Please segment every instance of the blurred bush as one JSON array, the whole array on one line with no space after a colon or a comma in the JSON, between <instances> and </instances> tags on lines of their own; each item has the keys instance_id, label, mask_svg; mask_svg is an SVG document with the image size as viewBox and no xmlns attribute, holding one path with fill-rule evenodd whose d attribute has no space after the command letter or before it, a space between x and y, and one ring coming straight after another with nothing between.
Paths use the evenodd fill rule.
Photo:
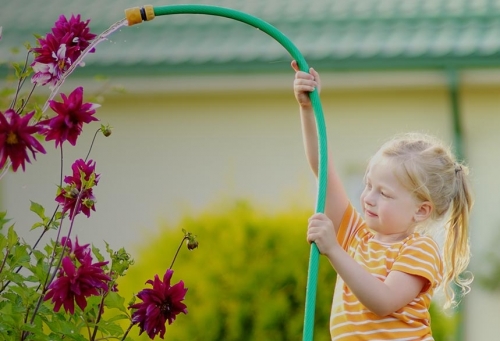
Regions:
<instances>
[{"instance_id":1,"label":"blurred bush","mask_svg":"<svg viewBox=\"0 0 500 341\"><path fill-rule=\"evenodd\" d=\"M481 255L483 260L482 265L481 271L476 277L479 284L486 289L492 291L500 291L500 250L498 246L500 242L500 233L497 236L491 239L492 242L490 247Z\"/></svg>"},{"instance_id":2,"label":"blurred bush","mask_svg":"<svg viewBox=\"0 0 500 341\"><path fill-rule=\"evenodd\" d=\"M119 284L120 293L127 298L144 288L144 282L159 273L161 277L170 264L179 242L183 237L182 228L198 236L199 248L193 251L181 250L175 264L172 285L182 279L188 289L185 302L188 307L188 315L180 314L172 325L167 325L166 340L188 341L301 340L304 319L305 291L310 247L305 239L307 220L313 211L301 208L292 208L287 212L268 214L258 210L246 200L226 203L221 207L213 208L194 217L186 215L177 226L162 226L160 235L152 236L136 257L136 264ZM329 341L329 315L336 274L326 259L321 256L316 303L314 341ZM453 320L433 309L433 326L437 341L445 341L454 327ZM149 340L146 334L136 336L138 329L134 328L130 335L137 340Z\"/></svg>"},{"instance_id":3,"label":"blurred bush","mask_svg":"<svg viewBox=\"0 0 500 341\"><path fill-rule=\"evenodd\" d=\"M458 324L460 320L459 311L447 311L445 312L441 310L440 306L432 302L430 310L431 316L431 325L433 336L435 341L454 341L458 339L457 332Z\"/></svg>"}]
</instances>

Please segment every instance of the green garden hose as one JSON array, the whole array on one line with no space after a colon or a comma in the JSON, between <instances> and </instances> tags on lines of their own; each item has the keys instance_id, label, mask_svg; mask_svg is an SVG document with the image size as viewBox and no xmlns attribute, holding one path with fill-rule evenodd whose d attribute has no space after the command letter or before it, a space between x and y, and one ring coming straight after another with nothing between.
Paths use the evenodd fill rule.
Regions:
<instances>
[{"instance_id":1,"label":"green garden hose","mask_svg":"<svg viewBox=\"0 0 500 341\"><path fill-rule=\"evenodd\" d=\"M230 18L250 25L264 32L273 38L283 46L297 62L301 71L309 72L309 66L300 52L290 40L276 28L270 24L258 18L248 14L228 8L206 5L183 4L185 5L171 5L155 7L150 5L142 7L129 8L125 11L129 26L146 21L152 20L155 16L159 16L175 14L204 14ZM318 137L319 156L318 173L318 183L316 207L316 213L324 213L327 179L327 145L326 128L321 104L317 90L314 90L310 95L311 100L316 122ZM314 242L311 246L310 253L306 292L304 323L303 334L303 341L313 341L314 325L315 306L319 263L319 251Z\"/></svg>"}]
</instances>

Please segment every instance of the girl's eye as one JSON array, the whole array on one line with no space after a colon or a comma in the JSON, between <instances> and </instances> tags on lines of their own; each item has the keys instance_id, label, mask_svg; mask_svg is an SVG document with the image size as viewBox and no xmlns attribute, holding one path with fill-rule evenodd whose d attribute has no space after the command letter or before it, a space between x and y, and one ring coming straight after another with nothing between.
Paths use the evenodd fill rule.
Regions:
<instances>
[{"instance_id":1,"label":"girl's eye","mask_svg":"<svg viewBox=\"0 0 500 341\"><path fill-rule=\"evenodd\" d=\"M390 198L389 195L388 195L384 192L382 190L381 195L387 198Z\"/></svg>"}]
</instances>

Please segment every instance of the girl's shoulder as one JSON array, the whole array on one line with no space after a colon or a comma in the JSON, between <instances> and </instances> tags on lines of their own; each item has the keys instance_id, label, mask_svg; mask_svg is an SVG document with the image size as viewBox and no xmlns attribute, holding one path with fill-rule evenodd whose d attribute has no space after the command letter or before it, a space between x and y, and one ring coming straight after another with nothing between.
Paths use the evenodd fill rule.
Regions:
<instances>
[{"instance_id":1,"label":"girl's shoulder","mask_svg":"<svg viewBox=\"0 0 500 341\"><path fill-rule=\"evenodd\" d=\"M417 232L413 232L415 233L410 234L404 241L405 244L409 244L422 243L428 243L433 245L437 247L438 245L434 238L431 236L426 234L422 234Z\"/></svg>"},{"instance_id":2,"label":"girl's shoulder","mask_svg":"<svg viewBox=\"0 0 500 341\"><path fill-rule=\"evenodd\" d=\"M440 255L440 249L438 243L431 236L418 233L413 233L408 236L404 241L403 239L401 250L416 250L414 251L420 250L423 252L430 253L436 255Z\"/></svg>"}]
</instances>

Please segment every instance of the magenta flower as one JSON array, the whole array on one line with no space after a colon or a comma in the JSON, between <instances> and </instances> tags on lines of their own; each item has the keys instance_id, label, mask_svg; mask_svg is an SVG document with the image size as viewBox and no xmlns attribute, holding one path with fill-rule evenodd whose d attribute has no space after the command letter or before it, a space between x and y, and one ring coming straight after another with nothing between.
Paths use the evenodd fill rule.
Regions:
<instances>
[{"instance_id":1,"label":"magenta flower","mask_svg":"<svg viewBox=\"0 0 500 341\"><path fill-rule=\"evenodd\" d=\"M179 313L187 314L187 308L183 302L187 289L182 281L172 286L169 284L174 270L168 269L165 274L162 282L156 274L154 280L149 280L145 283L150 284L154 287L141 290L136 296L144 302L134 304L129 307L131 309L137 309L132 314L132 323L138 323L140 328L140 335L145 331L152 340L158 334L163 340L166 329L165 324L167 320L170 325Z\"/></svg>"},{"instance_id":2,"label":"magenta flower","mask_svg":"<svg viewBox=\"0 0 500 341\"><path fill-rule=\"evenodd\" d=\"M53 100L49 101L49 105L57 115L54 117L40 122L39 124L43 126L46 137L46 141L55 140L56 147L66 141L68 141L74 146L79 135L80 135L84 123L89 123L93 121L98 121L98 119L92 116L100 105L92 103L83 103L83 87L78 87L68 97L64 94L61 95L63 102L57 102Z\"/></svg>"},{"instance_id":3,"label":"magenta flower","mask_svg":"<svg viewBox=\"0 0 500 341\"><path fill-rule=\"evenodd\" d=\"M40 37L37 41L39 47L31 49L35 54L35 59L31 65L35 73L31 82L43 85L50 84L52 88L61 77L64 72L71 66L95 37L97 35L90 33L88 26L90 20L80 21L80 15L76 16L72 15L69 21L64 15L61 15L52 29L52 32L47 34L46 37ZM88 52L95 52L93 50Z\"/></svg>"},{"instance_id":4,"label":"magenta flower","mask_svg":"<svg viewBox=\"0 0 500 341\"><path fill-rule=\"evenodd\" d=\"M11 161L14 172L21 166L24 172L25 168L25 161L31 163L27 150L31 151L33 159L36 159L36 152L45 153L45 149L43 147L33 135L37 133L41 132L41 126L37 125L29 125L29 122L35 112L29 113L22 117L13 110L9 109L4 113L0 112L0 168L4 167L9 157Z\"/></svg>"},{"instance_id":5,"label":"magenta flower","mask_svg":"<svg viewBox=\"0 0 500 341\"><path fill-rule=\"evenodd\" d=\"M90 216L90 210L95 211L95 198L93 195L92 187L98 184L99 177L100 175L95 173L95 163L91 159L87 162L81 159L74 161L72 168L73 175L69 176L65 176L64 181L68 185L60 189L60 191L55 199L62 207L62 213L69 211L71 218L82 212L88 217Z\"/></svg>"},{"instance_id":6,"label":"magenta flower","mask_svg":"<svg viewBox=\"0 0 500 341\"><path fill-rule=\"evenodd\" d=\"M85 258L91 256L91 252L90 245L91 244L79 245L77 236L76 238L75 236L75 243L73 244L70 238L64 237L61 240L61 246L65 246L67 252L72 259L75 258L81 263L83 263Z\"/></svg>"},{"instance_id":7,"label":"magenta flower","mask_svg":"<svg viewBox=\"0 0 500 341\"><path fill-rule=\"evenodd\" d=\"M65 256L62 261L62 266L59 270L57 278L49 285L48 290L44 298L44 301L51 299L54 304L54 311L58 312L63 305L65 311L74 314L75 302L83 311L87 304L86 298L90 296L97 296L108 291L108 283L111 279L101 268L109 262L101 262L92 264L92 259L90 253L77 268L69 256Z\"/></svg>"},{"instance_id":8,"label":"magenta flower","mask_svg":"<svg viewBox=\"0 0 500 341\"><path fill-rule=\"evenodd\" d=\"M43 49L40 48L39 54L31 65L35 74L31 78L32 83L43 85L49 84L51 89L52 89L63 74L71 65L72 61L66 54L67 50L66 44L62 44L55 39L53 35L48 34L46 39L41 38L39 39L40 43L43 43ZM32 50L37 50L36 48Z\"/></svg>"},{"instance_id":9,"label":"magenta flower","mask_svg":"<svg viewBox=\"0 0 500 341\"><path fill-rule=\"evenodd\" d=\"M91 32L88 26L90 19L82 22L79 14L76 16L72 15L69 21L64 15L61 15L55 23L55 27L52 28L52 33L67 45L68 49L68 56L73 63L89 45L92 40L97 36ZM91 49L89 53L95 52L95 49Z\"/></svg>"}]
</instances>

